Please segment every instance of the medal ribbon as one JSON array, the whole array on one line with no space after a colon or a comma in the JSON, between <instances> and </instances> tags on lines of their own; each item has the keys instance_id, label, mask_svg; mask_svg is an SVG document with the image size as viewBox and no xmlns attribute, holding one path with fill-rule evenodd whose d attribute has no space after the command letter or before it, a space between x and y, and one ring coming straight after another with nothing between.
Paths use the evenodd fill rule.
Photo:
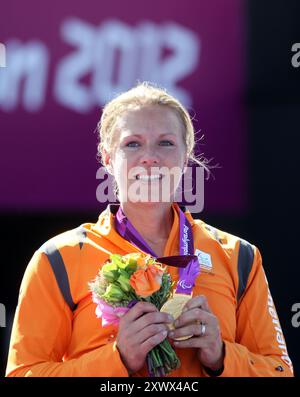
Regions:
<instances>
[{"instance_id":1,"label":"medal ribbon","mask_svg":"<svg viewBox=\"0 0 300 397\"><path fill-rule=\"evenodd\" d=\"M138 248L156 258L158 262L162 263L168 266L179 267L179 280L176 289L176 293L186 294L191 295L196 278L200 272L200 268L197 256L194 253L194 244L191 224L181 209L179 207L179 242L180 256L173 256L157 257L156 253L151 248L134 227L124 213L120 205L115 217L115 225L116 229L121 236Z\"/></svg>"}]
</instances>

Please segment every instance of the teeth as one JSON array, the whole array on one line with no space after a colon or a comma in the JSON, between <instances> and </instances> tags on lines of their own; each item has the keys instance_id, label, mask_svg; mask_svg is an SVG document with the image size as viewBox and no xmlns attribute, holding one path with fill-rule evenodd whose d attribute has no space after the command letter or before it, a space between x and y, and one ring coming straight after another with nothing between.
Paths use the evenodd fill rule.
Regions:
<instances>
[{"instance_id":1,"label":"teeth","mask_svg":"<svg viewBox=\"0 0 300 397\"><path fill-rule=\"evenodd\" d=\"M137 175L136 178L144 181L149 181L154 180L161 179L161 175L149 175L151 176L145 175Z\"/></svg>"}]
</instances>

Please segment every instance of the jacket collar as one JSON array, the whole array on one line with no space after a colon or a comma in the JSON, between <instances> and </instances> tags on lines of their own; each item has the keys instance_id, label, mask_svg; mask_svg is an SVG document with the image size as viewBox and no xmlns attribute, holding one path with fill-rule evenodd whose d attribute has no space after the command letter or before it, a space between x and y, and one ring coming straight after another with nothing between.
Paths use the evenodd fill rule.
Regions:
<instances>
[{"instance_id":1,"label":"jacket collar","mask_svg":"<svg viewBox=\"0 0 300 397\"><path fill-rule=\"evenodd\" d=\"M120 204L109 204L105 210L101 213L97 222L94 226L94 232L98 233L108 240L113 244L123 249L127 252L139 252L139 249L123 238L116 230L114 225L115 221L115 214L119 208ZM174 218L173 223L167 243L166 249L167 251L171 250L175 243L177 245L179 229L179 218L178 211L179 207L182 209L185 215L193 227L194 220L190 212L183 206L179 206L178 202L173 202L172 206L174 210Z\"/></svg>"}]
</instances>

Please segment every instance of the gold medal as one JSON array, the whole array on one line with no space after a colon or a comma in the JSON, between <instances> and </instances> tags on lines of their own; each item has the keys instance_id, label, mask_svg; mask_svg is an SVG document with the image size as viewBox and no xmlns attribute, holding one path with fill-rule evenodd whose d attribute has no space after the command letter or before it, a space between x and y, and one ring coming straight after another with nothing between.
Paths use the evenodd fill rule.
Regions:
<instances>
[{"instance_id":1,"label":"gold medal","mask_svg":"<svg viewBox=\"0 0 300 397\"><path fill-rule=\"evenodd\" d=\"M164 312L172 315L174 319L174 321L180 316L185 305L192 297L192 295L181 294L173 293L173 296L166 302L165 303L159 311ZM175 340L185 340L190 338L194 335L189 335L191 336L186 336L174 339ZM167 325L171 331L175 329L174 324L175 323L171 323Z\"/></svg>"}]
</instances>

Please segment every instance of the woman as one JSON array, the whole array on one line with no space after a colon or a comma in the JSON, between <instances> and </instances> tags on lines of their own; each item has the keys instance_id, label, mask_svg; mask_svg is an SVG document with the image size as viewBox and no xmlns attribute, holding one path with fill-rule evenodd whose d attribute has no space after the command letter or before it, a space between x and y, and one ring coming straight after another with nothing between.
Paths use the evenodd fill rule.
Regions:
<instances>
[{"instance_id":1,"label":"woman","mask_svg":"<svg viewBox=\"0 0 300 397\"><path fill-rule=\"evenodd\" d=\"M210 227L200 220L194 220L188 211L173 201L180 178L168 179L161 170L179 170L181 175L190 160L197 161L193 154L194 132L190 117L182 105L165 91L143 83L116 98L105 106L99 125L100 139L99 149L104 167L115 177L120 205L110 205L100 215L97 224L86 223L76 229L57 236L45 243L34 255L24 275L11 338L6 376L146 376L146 357L148 352L167 337L174 340L174 346L182 366L169 376L293 376L292 364L287 352L283 335L268 287L258 249L241 239ZM181 254L182 221L188 224L190 254L198 256L201 272L194 281L193 296L176 322L174 331L168 332L167 324L174 320L166 313L158 312L154 306L145 302L137 303L121 320L119 326L101 327L95 315L95 308L88 289L88 282L94 279L100 267L112 253L126 254L145 250L158 257ZM121 232L123 222L131 227L137 239L131 238ZM153 200L149 200L149 193L157 198L167 184L170 196ZM179 281L179 269L170 265L168 269L174 281ZM177 341L175 339L191 335L190 339ZM137 200L137 192L144 192L143 197Z\"/></svg>"}]
</instances>

